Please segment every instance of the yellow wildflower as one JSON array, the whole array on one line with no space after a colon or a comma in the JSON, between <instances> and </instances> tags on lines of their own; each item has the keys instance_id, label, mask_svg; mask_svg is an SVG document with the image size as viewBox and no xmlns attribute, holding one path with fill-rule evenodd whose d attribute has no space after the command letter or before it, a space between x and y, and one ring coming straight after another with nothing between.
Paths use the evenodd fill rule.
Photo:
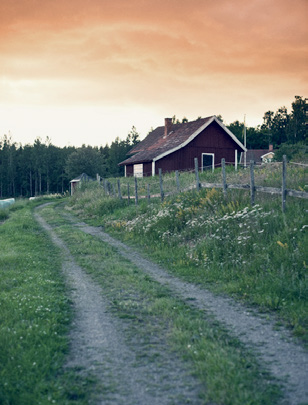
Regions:
<instances>
[{"instance_id":1,"label":"yellow wildflower","mask_svg":"<svg viewBox=\"0 0 308 405\"><path fill-rule=\"evenodd\" d=\"M285 244L280 241L277 241L277 244L283 248L286 248L284 249L288 248L288 246L286 242Z\"/></svg>"}]
</instances>

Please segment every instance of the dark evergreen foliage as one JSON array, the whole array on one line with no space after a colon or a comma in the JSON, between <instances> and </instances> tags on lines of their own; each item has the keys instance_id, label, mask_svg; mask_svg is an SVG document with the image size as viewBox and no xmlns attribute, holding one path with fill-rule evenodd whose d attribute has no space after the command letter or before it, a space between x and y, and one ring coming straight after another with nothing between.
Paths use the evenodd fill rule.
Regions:
<instances>
[{"instance_id":1,"label":"dark evergreen foliage","mask_svg":"<svg viewBox=\"0 0 308 405\"><path fill-rule=\"evenodd\" d=\"M134 126L127 136L126 140L122 141L118 138L108 146L98 148L84 145L80 148L72 147L67 147L61 148L53 145L48 137L44 142L38 137L34 142L32 146L28 144L23 146L13 141L11 136L4 135L0 140L0 198L13 197L27 197L52 193L64 193L69 190L69 184L70 180L85 172L90 176L95 178L97 173L102 177L115 177L123 174L118 165L120 161L125 159L128 151L139 142L139 135Z\"/></svg>"},{"instance_id":2,"label":"dark evergreen foliage","mask_svg":"<svg viewBox=\"0 0 308 405\"><path fill-rule=\"evenodd\" d=\"M275 149L284 143L290 144L301 143L307 143L308 137L308 122L306 117L307 109L306 99L299 96L295 96L295 100L292 104L292 112L289 114L286 107L279 108L275 113L272 111L267 111L264 115L262 125L255 128L251 127L246 127L246 144L248 149L267 149L271 143ZM236 121L227 126L237 137L244 144L244 139L243 135L244 131L244 123L242 122Z\"/></svg>"}]
</instances>

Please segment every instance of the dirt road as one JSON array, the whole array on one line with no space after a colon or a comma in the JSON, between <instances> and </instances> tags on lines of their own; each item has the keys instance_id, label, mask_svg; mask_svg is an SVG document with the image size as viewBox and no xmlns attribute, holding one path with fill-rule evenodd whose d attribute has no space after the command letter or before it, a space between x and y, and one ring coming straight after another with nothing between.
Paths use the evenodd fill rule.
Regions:
<instances>
[{"instance_id":1,"label":"dirt road","mask_svg":"<svg viewBox=\"0 0 308 405\"><path fill-rule=\"evenodd\" d=\"M102 397L98 399L98 403L126 405L147 404L155 405L172 404L201 404L199 397L200 383L191 376L185 364L178 358L161 347L160 353L156 344L155 353L150 362L146 361L150 354L145 357L142 352L142 346L134 342L134 352L126 343L125 325L109 313L101 290L75 261L64 242L57 236L51 226L36 212L35 217L40 224L50 235L54 243L64 251L63 271L67 279L68 287L72 292L72 300L74 304L75 318L70 336L71 345L70 356L66 367L78 367L87 375L91 374L101 380Z\"/></svg>"},{"instance_id":2,"label":"dirt road","mask_svg":"<svg viewBox=\"0 0 308 405\"><path fill-rule=\"evenodd\" d=\"M141 363L132 369L131 365L136 363L136 355L125 344L123 325L106 311L106 306L100 290L76 263L63 242L37 212L36 219L51 236L55 244L65 251L66 258L63 263L63 270L73 291L73 299L76 310L76 318L71 335L72 348L69 366L80 365L86 369L92 369L96 374L100 374L108 387L112 385L114 377L120 384L115 391L104 395L104 403L130 404L143 403L141 404L201 403L199 399L200 388L198 382L190 375L184 363L161 348L159 360L149 364ZM102 229L79 222L68 214L63 214L72 225L89 234L118 249L118 252L155 280L169 288L173 294L200 310L212 313L218 321L224 324L233 335L254 352L268 371L282 383L285 395L284 404L299 404L308 403L308 353L291 336L284 328L276 329L274 320L236 303L232 299L218 296L198 287L180 280L167 273L164 269L144 258L131 248L104 233Z\"/></svg>"}]
</instances>

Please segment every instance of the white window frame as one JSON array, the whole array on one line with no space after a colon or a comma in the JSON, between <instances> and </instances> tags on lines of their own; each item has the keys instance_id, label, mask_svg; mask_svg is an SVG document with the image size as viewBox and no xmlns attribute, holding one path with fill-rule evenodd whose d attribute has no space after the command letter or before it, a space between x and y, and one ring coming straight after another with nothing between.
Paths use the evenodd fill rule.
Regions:
<instances>
[{"instance_id":1,"label":"white window frame","mask_svg":"<svg viewBox=\"0 0 308 405\"><path fill-rule=\"evenodd\" d=\"M215 164L215 154L213 153L202 153L201 159L202 167L202 172L204 171L203 160L203 156L205 155L212 156L212 172L214 172Z\"/></svg>"},{"instance_id":2,"label":"white window frame","mask_svg":"<svg viewBox=\"0 0 308 405\"><path fill-rule=\"evenodd\" d=\"M243 164L243 157L245 152L242 152L241 150L240 154L239 165L242 166Z\"/></svg>"},{"instance_id":3,"label":"white window frame","mask_svg":"<svg viewBox=\"0 0 308 405\"><path fill-rule=\"evenodd\" d=\"M140 164L134 164L133 167L133 173L134 177L143 177L143 165L142 163Z\"/></svg>"},{"instance_id":4,"label":"white window frame","mask_svg":"<svg viewBox=\"0 0 308 405\"><path fill-rule=\"evenodd\" d=\"M155 161L152 161L152 175L154 178L155 174Z\"/></svg>"}]
</instances>

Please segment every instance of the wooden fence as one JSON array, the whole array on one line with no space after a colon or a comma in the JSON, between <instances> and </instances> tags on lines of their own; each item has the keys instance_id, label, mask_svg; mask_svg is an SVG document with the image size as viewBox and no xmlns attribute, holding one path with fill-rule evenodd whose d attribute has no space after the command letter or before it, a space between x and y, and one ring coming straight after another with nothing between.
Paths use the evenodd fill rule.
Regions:
<instances>
[{"instance_id":1,"label":"wooden fence","mask_svg":"<svg viewBox=\"0 0 308 405\"><path fill-rule=\"evenodd\" d=\"M175 175L174 179L176 186L175 191L171 192L165 192L163 178L161 169L159 169L159 193L150 194L150 183L147 184L147 191L146 195L140 195L138 189L138 178L134 177L134 201L137 206L140 198L146 198L149 200L152 198L160 198L163 202L166 196L181 192L188 191L194 189L198 191L202 188L213 188L222 189L226 197L229 189L250 190L250 195L251 205L255 205L255 194L258 192L281 195L282 211L284 212L286 208L286 197L289 196L300 198L308 199L308 192L289 189L286 188L287 170L287 163L286 156L283 157L281 176L281 187L268 187L260 186L255 184L255 169L254 162L250 161L249 169L250 177L250 182L245 184L228 184L226 178L226 164L225 159L221 159L221 183L200 182L199 176L198 159L195 157L194 184L188 187L182 188L180 186L180 182L179 171L175 171ZM124 198L130 203L131 197L130 183L127 183L127 190L124 197L123 194L122 196L120 179L117 180L117 193L115 185L110 183L107 179L102 179L105 194L121 199Z\"/></svg>"}]
</instances>

